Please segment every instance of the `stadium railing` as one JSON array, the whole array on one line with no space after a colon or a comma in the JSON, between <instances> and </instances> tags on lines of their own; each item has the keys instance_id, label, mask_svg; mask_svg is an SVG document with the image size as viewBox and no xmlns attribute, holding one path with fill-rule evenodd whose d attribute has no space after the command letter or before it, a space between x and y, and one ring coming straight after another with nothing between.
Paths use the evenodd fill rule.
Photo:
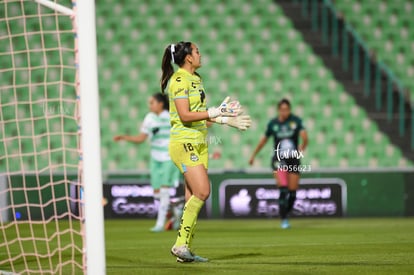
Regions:
<instances>
[{"instance_id":1,"label":"stadium railing","mask_svg":"<svg viewBox=\"0 0 414 275\"><path fill-rule=\"evenodd\" d=\"M346 20L342 14L336 10L334 3L330 0L294 0L294 2L301 5L302 11L302 17L310 17L312 24L312 31L321 31L324 45L330 45L334 56L340 56L342 61L342 69L347 72L351 69L354 83L359 83L363 80L364 90L364 96L368 98L373 98L375 102L375 107L377 111L381 110L385 104L387 120L391 124L395 119L399 126L399 136L410 135L411 147L414 151L414 112L406 109L406 101L412 109L414 106L414 101L409 97L409 93L400 80L395 76L390 68L380 60L377 60L375 52L367 46L352 26ZM411 117L411 125L406 126L408 110ZM397 98L393 97L396 92ZM386 85L382 85L384 81Z\"/></svg>"}]
</instances>

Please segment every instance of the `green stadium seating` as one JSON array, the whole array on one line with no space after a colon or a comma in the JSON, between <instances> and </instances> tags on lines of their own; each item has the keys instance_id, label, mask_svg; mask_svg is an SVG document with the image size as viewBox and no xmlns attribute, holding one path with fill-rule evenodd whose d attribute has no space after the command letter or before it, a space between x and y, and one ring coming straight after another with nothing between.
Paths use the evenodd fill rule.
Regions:
<instances>
[{"instance_id":1,"label":"green stadium seating","mask_svg":"<svg viewBox=\"0 0 414 275\"><path fill-rule=\"evenodd\" d=\"M141 122L148 111L147 100L150 95L159 91L160 66L162 54L168 44L182 40L190 40L197 43L202 53L203 66L199 71L204 79L209 105L216 105L227 95L237 97L253 117L253 124L251 130L241 133L232 128L215 125L209 129L210 153L210 168L240 169L247 168L250 155L264 131L269 120L276 115L276 103L284 96L292 100L293 112L302 117L310 138L310 144L302 163L311 165L313 169L321 167L383 167L412 165L367 116L364 110L359 107L305 42L300 34L275 2L270 0L248 1L176 1L172 3L162 0L125 1L103 0L97 3L97 22L101 124L102 160L104 170L147 169L150 157L148 144L139 146L124 142L114 143L113 136L119 134L138 134ZM17 95L9 90L0 93L2 107L0 115L4 123L4 137L15 136L18 132L25 138L8 140L6 146L0 146L0 155L18 153L20 143L22 152L37 152L37 157L22 157L26 168L44 167L77 157L77 151L73 149L65 159L61 148L76 148L77 139L69 135L77 132L77 126L71 121L58 121L53 116L45 117L43 100L47 98L47 108L52 108L63 93L73 93L74 70L54 68L45 75L44 69L18 72L16 82L27 84L30 79L35 85L16 88L21 105L11 104ZM382 2L381 7L356 0L335 1L365 38L375 38L370 45L393 67L407 86L413 84L409 76L414 76L413 62L410 49L413 38L413 25L410 12L402 12L398 3ZM255 167L269 167L272 150L271 139L255 161ZM46 76L48 81L58 80L61 72L66 83L62 92L57 85L43 86ZM59 130L62 126L68 134L63 137L51 135L50 140L41 135L48 131ZM52 51L47 58L48 65L60 64L59 55ZM29 58L32 66L43 64L43 55L34 54ZM22 122L28 113L26 109L31 107L36 117L34 122ZM10 157L8 165L16 168L21 165L19 157ZM45 30L56 28L52 19L44 17ZM16 56L19 66L27 67L27 55ZM52 36L44 36L49 47L56 46L57 40ZM24 48L24 38L15 38L16 49ZM40 36L34 35L29 42L40 46ZM11 67L10 59L0 55L1 63ZM11 72L0 75L0 81L13 78ZM17 108L21 122L17 125L14 119ZM71 46L70 36L64 36L63 40ZM390 23L389 19L394 13L399 15ZM398 1L404 7L411 1ZM53 149L50 160L47 154L48 149ZM67 109L74 110L74 105L68 103ZM411 72L404 79L403 72ZM32 22L34 28L38 22Z\"/></svg>"},{"instance_id":2,"label":"green stadium seating","mask_svg":"<svg viewBox=\"0 0 414 275\"><path fill-rule=\"evenodd\" d=\"M356 30L361 36L370 48L374 50L380 60L390 67L397 77L401 80L403 84L410 92L414 97L414 57L411 52L414 48L414 21L412 16L414 8L414 0L391 1L373 0L368 1L356 0L342 0L334 2L337 9L343 13L346 19Z\"/></svg>"}]
</instances>

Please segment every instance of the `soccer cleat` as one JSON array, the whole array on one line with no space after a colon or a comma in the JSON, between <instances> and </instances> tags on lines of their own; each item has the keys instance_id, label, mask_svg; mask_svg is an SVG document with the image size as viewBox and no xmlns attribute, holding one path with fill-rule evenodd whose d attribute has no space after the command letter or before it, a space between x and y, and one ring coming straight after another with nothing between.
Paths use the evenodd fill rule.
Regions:
<instances>
[{"instance_id":1,"label":"soccer cleat","mask_svg":"<svg viewBox=\"0 0 414 275\"><path fill-rule=\"evenodd\" d=\"M281 221L281 228L284 229L289 229L290 227L290 225L287 219L285 219Z\"/></svg>"},{"instance_id":2,"label":"soccer cleat","mask_svg":"<svg viewBox=\"0 0 414 275\"><path fill-rule=\"evenodd\" d=\"M172 255L178 257L176 258L180 258L181 262L192 262L195 260L193 255L187 245L178 246L178 247L174 245L171 250L171 253Z\"/></svg>"},{"instance_id":3,"label":"soccer cleat","mask_svg":"<svg viewBox=\"0 0 414 275\"><path fill-rule=\"evenodd\" d=\"M155 226L151 228L150 231L156 233L163 232L164 230L164 228L162 227Z\"/></svg>"},{"instance_id":4,"label":"soccer cleat","mask_svg":"<svg viewBox=\"0 0 414 275\"><path fill-rule=\"evenodd\" d=\"M195 254L192 252L190 253L193 255L194 259L193 263L194 262L207 262L209 261L208 258L205 258ZM178 257L177 258L177 262L180 263L185 263L186 261Z\"/></svg>"},{"instance_id":5,"label":"soccer cleat","mask_svg":"<svg viewBox=\"0 0 414 275\"><path fill-rule=\"evenodd\" d=\"M205 258L198 255L193 254L194 260L194 262L207 262L210 260L207 258Z\"/></svg>"}]
</instances>

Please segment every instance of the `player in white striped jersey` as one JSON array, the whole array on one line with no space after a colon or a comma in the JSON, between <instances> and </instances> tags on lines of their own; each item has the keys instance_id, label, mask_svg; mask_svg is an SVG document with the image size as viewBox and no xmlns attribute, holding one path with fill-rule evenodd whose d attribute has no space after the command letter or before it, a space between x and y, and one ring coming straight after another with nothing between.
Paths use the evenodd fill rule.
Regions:
<instances>
[{"instance_id":1,"label":"player in white striped jersey","mask_svg":"<svg viewBox=\"0 0 414 275\"><path fill-rule=\"evenodd\" d=\"M150 170L151 184L154 190L154 199L159 200L159 204L157 220L155 226L150 230L154 232L160 232L164 230L164 226L170 203L170 188L178 186L179 176L179 171L173 163L170 158L168 150L170 139L170 121L168 96L156 92L149 100L149 105L150 111L145 118L140 129L140 134L136 136L119 135L114 137L115 142L123 140L136 143L142 143L149 138L151 145L151 155Z\"/></svg>"}]
</instances>

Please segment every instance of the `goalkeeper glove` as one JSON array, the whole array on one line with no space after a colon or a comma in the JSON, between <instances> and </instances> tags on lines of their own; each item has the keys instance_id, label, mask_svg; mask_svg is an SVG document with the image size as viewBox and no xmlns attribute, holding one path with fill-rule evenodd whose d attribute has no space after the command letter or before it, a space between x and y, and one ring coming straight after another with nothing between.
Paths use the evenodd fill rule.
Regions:
<instances>
[{"instance_id":1,"label":"goalkeeper glove","mask_svg":"<svg viewBox=\"0 0 414 275\"><path fill-rule=\"evenodd\" d=\"M222 124L226 124L230 126L238 129L243 131L248 129L251 125L251 119L249 115L239 115L241 116L233 117L218 117L215 119L216 123Z\"/></svg>"},{"instance_id":2,"label":"goalkeeper glove","mask_svg":"<svg viewBox=\"0 0 414 275\"><path fill-rule=\"evenodd\" d=\"M230 101L230 97L226 97L219 107L213 107L208 109L208 112L209 118L215 118L219 116L229 117L233 117L238 115L240 113L241 109L240 103L237 101L228 102Z\"/></svg>"}]
</instances>

